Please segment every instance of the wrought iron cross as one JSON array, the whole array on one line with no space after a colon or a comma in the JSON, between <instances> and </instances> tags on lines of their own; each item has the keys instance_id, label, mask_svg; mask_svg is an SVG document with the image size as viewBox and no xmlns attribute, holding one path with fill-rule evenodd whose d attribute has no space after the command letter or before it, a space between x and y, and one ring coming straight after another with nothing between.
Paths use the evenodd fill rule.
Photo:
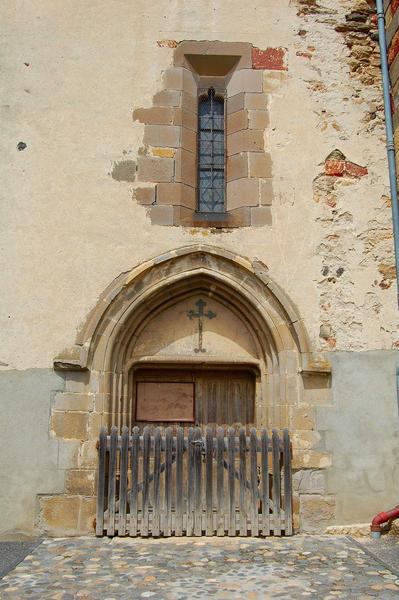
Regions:
<instances>
[{"instance_id":1,"label":"wrought iron cross","mask_svg":"<svg viewBox=\"0 0 399 600\"><path fill-rule=\"evenodd\" d=\"M195 353L203 353L207 350L203 347L203 318L205 317L209 319L216 317L216 313L209 310L205 313L204 308L207 304L204 300L200 299L195 303L198 308L198 311L191 310L187 311L187 316L191 319L198 319L198 348L194 348Z\"/></svg>"}]
</instances>

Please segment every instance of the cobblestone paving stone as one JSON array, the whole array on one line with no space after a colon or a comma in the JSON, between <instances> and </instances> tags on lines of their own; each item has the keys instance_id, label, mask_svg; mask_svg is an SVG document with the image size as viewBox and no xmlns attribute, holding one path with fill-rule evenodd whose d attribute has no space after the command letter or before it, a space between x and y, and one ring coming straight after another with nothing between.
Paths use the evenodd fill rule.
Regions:
<instances>
[{"instance_id":1,"label":"cobblestone paving stone","mask_svg":"<svg viewBox=\"0 0 399 600\"><path fill-rule=\"evenodd\" d=\"M302 598L332 600L339 598L360 600L368 598L393 599L399 598L399 578L345 537L319 536L296 536L292 538L249 539L245 538L184 538L157 540L108 539L84 538L46 540L29 556L0 582L0 599L61 600L108 600L144 598L155 600L177 600L201 598L262 600L269 599L295 599Z\"/></svg>"}]
</instances>

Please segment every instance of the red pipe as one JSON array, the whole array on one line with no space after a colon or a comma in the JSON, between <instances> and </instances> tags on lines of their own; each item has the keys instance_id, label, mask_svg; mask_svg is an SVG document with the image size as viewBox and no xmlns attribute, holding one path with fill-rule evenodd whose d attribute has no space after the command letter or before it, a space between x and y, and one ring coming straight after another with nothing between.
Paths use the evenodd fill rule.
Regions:
<instances>
[{"instance_id":1,"label":"red pipe","mask_svg":"<svg viewBox=\"0 0 399 600\"><path fill-rule=\"evenodd\" d=\"M396 507L386 512L381 512L376 515L373 519L371 523L370 530L371 528L372 535L377 533L378 534L372 537L380 537L381 533L381 525L386 522L390 520L395 519L399 517L399 504Z\"/></svg>"}]
</instances>

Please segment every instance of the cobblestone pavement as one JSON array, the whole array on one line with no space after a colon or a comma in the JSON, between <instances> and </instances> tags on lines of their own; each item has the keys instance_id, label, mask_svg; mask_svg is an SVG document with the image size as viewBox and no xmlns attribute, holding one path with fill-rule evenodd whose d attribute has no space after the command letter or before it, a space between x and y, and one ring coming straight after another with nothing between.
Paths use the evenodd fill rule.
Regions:
<instances>
[{"instance_id":1,"label":"cobblestone pavement","mask_svg":"<svg viewBox=\"0 0 399 600\"><path fill-rule=\"evenodd\" d=\"M183 538L159 540L147 540L79 538L46 540L29 556L0 582L0 599L56 600L95 599L108 600L144 598L172 600L201 598L262 600L269 599L295 599L303 598L333 600L338 598L362 600L366 598L393 599L399 597L399 579L348 538L327 536L296 536L292 538L247 539L243 538Z\"/></svg>"}]
</instances>

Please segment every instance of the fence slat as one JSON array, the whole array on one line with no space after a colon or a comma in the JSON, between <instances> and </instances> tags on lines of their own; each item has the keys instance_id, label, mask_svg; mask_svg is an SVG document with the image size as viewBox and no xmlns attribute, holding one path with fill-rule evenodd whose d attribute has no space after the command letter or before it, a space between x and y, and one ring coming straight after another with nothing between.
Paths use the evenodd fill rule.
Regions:
<instances>
[{"instance_id":1,"label":"fence slat","mask_svg":"<svg viewBox=\"0 0 399 600\"><path fill-rule=\"evenodd\" d=\"M218 428L217 433L217 438L216 442L217 444L216 456L217 468L217 536L224 536L225 531L224 516L224 432L223 428Z\"/></svg>"},{"instance_id":2,"label":"fence slat","mask_svg":"<svg viewBox=\"0 0 399 600\"><path fill-rule=\"evenodd\" d=\"M245 428L241 427L239 431L239 457L240 461L239 474L240 502L240 536L247 536L248 529L247 528L247 520L246 483L246 453L247 449L246 440L246 435Z\"/></svg>"},{"instance_id":3,"label":"fence slat","mask_svg":"<svg viewBox=\"0 0 399 600\"><path fill-rule=\"evenodd\" d=\"M126 516L127 494L127 482L128 460L128 454L129 432L128 428L125 425L122 429L120 460L120 471L119 494L119 510L118 533L119 536L126 536Z\"/></svg>"},{"instance_id":4,"label":"fence slat","mask_svg":"<svg viewBox=\"0 0 399 600\"><path fill-rule=\"evenodd\" d=\"M194 450L195 462L195 489L194 512L194 536L202 536L202 443L203 445L201 430L196 427L195 436L195 446Z\"/></svg>"},{"instance_id":5,"label":"fence slat","mask_svg":"<svg viewBox=\"0 0 399 600\"><path fill-rule=\"evenodd\" d=\"M172 441L173 443L172 434L172 430L169 426L166 430L165 434L165 510L166 512L164 520L164 536L170 536L172 532Z\"/></svg>"},{"instance_id":6,"label":"fence slat","mask_svg":"<svg viewBox=\"0 0 399 600\"><path fill-rule=\"evenodd\" d=\"M208 426L206 433L206 535L210 536L214 535L213 514L213 436L212 429Z\"/></svg>"},{"instance_id":7,"label":"fence slat","mask_svg":"<svg viewBox=\"0 0 399 600\"><path fill-rule=\"evenodd\" d=\"M100 431L99 440L99 469L98 473L97 496L96 526L96 536L103 536L104 531L105 489L105 464L106 458L107 436L107 431L105 427L102 427Z\"/></svg>"},{"instance_id":8,"label":"fence slat","mask_svg":"<svg viewBox=\"0 0 399 600\"><path fill-rule=\"evenodd\" d=\"M115 508L116 500L115 502L116 486L116 466L117 458L118 436L118 430L116 426L111 427L110 451L109 454L109 474L108 497L108 521L107 534L112 537L115 533Z\"/></svg>"},{"instance_id":9,"label":"fence slat","mask_svg":"<svg viewBox=\"0 0 399 600\"><path fill-rule=\"evenodd\" d=\"M262 455L261 459L262 497L262 533L265 537L270 535L270 511L269 488L269 477L268 454L268 444L269 444L267 431L263 427L261 434L261 451Z\"/></svg>"},{"instance_id":10,"label":"fence slat","mask_svg":"<svg viewBox=\"0 0 399 600\"><path fill-rule=\"evenodd\" d=\"M228 536L236 536L236 524L235 489L235 433L234 428L229 428L228 433L228 473L229 495L229 519Z\"/></svg>"},{"instance_id":11,"label":"fence slat","mask_svg":"<svg viewBox=\"0 0 399 600\"><path fill-rule=\"evenodd\" d=\"M160 428L156 427L154 434L154 473L153 496L153 508L152 531L153 536L160 536L160 484L161 462L161 435Z\"/></svg>"},{"instance_id":12,"label":"fence slat","mask_svg":"<svg viewBox=\"0 0 399 600\"><path fill-rule=\"evenodd\" d=\"M194 446L192 442L194 441L194 429L190 427L188 437L188 445L187 474L187 529L186 536L193 536L193 520L194 500L195 496L194 491Z\"/></svg>"},{"instance_id":13,"label":"fence slat","mask_svg":"<svg viewBox=\"0 0 399 600\"><path fill-rule=\"evenodd\" d=\"M277 430L273 429L272 438L273 474L273 531L275 536L281 536L281 496L280 473L280 439Z\"/></svg>"},{"instance_id":14,"label":"fence slat","mask_svg":"<svg viewBox=\"0 0 399 600\"><path fill-rule=\"evenodd\" d=\"M252 428L250 432L250 475L251 497L251 528L252 536L258 536L259 534L258 498L258 491L257 468L257 436L256 429Z\"/></svg>"},{"instance_id":15,"label":"fence slat","mask_svg":"<svg viewBox=\"0 0 399 600\"><path fill-rule=\"evenodd\" d=\"M150 430L148 426L145 426L143 433L143 477L142 500L141 527L140 532L143 537L148 536L149 531L148 527L149 523L149 478L150 456Z\"/></svg>"},{"instance_id":16,"label":"fence slat","mask_svg":"<svg viewBox=\"0 0 399 600\"><path fill-rule=\"evenodd\" d=\"M183 465L184 443L184 431L182 427L179 427L177 431L176 446L176 498L175 521L175 536L182 536L183 528Z\"/></svg>"},{"instance_id":17,"label":"fence slat","mask_svg":"<svg viewBox=\"0 0 399 600\"><path fill-rule=\"evenodd\" d=\"M130 506L130 525L129 532L130 536L137 536L138 530L138 521L137 517L138 501L138 466L140 446L139 428L134 426L133 430L131 454L131 483Z\"/></svg>"},{"instance_id":18,"label":"fence slat","mask_svg":"<svg viewBox=\"0 0 399 600\"><path fill-rule=\"evenodd\" d=\"M284 455L284 500L285 522L285 535L293 535L292 518L292 470L291 451L290 438L288 429L284 429L283 435Z\"/></svg>"}]
</instances>

